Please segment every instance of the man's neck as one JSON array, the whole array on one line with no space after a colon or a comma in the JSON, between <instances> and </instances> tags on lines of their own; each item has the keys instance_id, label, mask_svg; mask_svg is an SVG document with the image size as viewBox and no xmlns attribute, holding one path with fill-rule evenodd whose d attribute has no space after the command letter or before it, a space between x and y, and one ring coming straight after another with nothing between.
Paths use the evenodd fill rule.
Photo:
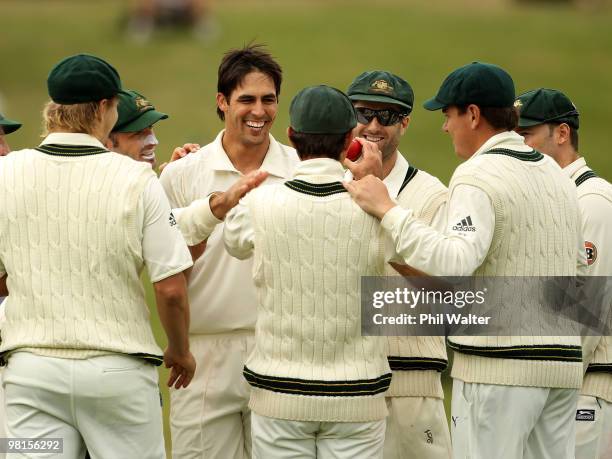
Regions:
<instances>
[{"instance_id":1,"label":"man's neck","mask_svg":"<svg viewBox=\"0 0 612 459\"><path fill-rule=\"evenodd\" d=\"M579 158L581 156L572 148L566 148L561 151L558 156L554 158L559 165L562 169L568 166Z\"/></svg>"},{"instance_id":2,"label":"man's neck","mask_svg":"<svg viewBox=\"0 0 612 459\"><path fill-rule=\"evenodd\" d=\"M224 134L222 138L222 144L223 148L234 167L243 174L246 174L260 168L264 160L269 148L270 142L269 138L261 144L257 145L246 145L238 141L234 141L231 137L226 134Z\"/></svg>"},{"instance_id":3,"label":"man's neck","mask_svg":"<svg viewBox=\"0 0 612 459\"><path fill-rule=\"evenodd\" d=\"M382 172L383 176L383 179L387 177L395 166L399 152L396 149L395 152L391 155L383 160L383 168Z\"/></svg>"}]
</instances>

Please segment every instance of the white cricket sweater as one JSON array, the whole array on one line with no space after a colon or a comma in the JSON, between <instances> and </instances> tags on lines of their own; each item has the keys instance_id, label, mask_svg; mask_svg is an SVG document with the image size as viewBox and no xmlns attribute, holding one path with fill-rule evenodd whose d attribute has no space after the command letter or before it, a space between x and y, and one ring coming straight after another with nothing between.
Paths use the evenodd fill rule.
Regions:
<instances>
[{"instance_id":1,"label":"white cricket sweater","mask_svg":"<svg viewBox=\"0 0 612 459\"><path fill-rule=\"evenodd\" d=\"M4 354L19 349L56 357L81 358L117 352L142 357L156 364L161 363L162 352L156 343L149 323L149 312L139 275L143 267L142 248L135 222L137 204L147 182L154 174L149 165L106 150L97 141L95 146L62 145L44 144L37 148L15 152L4 159L0 171L0 259L7 273L10 296L0 350Z\"/></svg>"},{"instance_id":2,"label":"white cricket sweater","mask_svg":"<svg viewBox=\"0 0 612 459\"><path fill-rule=\"evenodd\" d=\"M461 183L479 188L489 196L495 212L495 227L492 242L485 260L474 272L474 276L572 276L576 274L576 261L578 257L579 217L575 188L555 162L535 151L525 153L506 148L502 144L473 158L458 167L451 180L450 193ZM577 388L581 386L582 366L580 338L561 336L493 336L461 337L449 337L449 346L455 350L452 376L467 382L508 385L567 388ZM513 300L509 298L507 309L508 321L512 318Z\"/></svg>"},{"instance_id":3,"label":"white cricket sweater","mask_svg":"<svg viewBox=\"0 0 612 459\"><path fill-rule=\"evenodd\" d=\"M448 363L444 336L406 336L400 337L388 336L387 340L389 365L393 373L391 384L386 396L414 396L443 398L444 394L441 382L441 373ZM447 198L447 188L435 177L412 166L399 154L394 167L384 181L390 193L401 207L412 209L415 216L429 226L438 212L442 212ZM384 275L395 276L399 274L388 264Z\"/></svg>"},{"instance_id":4,"label":"white cricket sweater","mask_svg":"<svg viewBox=\"0 0 612 459\"><path fill-rule=\"evenodd\" d=\"M612 185L604 179L598 176L588 167L584 158L580 158L563 169L576 185L582 224L582 232L584 236L588 259L587 274L591 276L612 276L612 256L609 252L612 248ZM593 354L584 357L588 364L582 387L582 394L598 397L612 403L612 336L601 336L598 341ZM608 319L612 320L612 313Z\"/></svg>"},{"instance_id":5,"label":"white cricket sweater","mask_svg":"<svg viewBox=\"0 0 612 459\"><path fill-rule=\"evenodd\" d=\"M254 250L253 273L259 300L255 347L245 366L244 375L253 388L249 407L259 415L290 420L330 422L365 422L383 419L387 414L384 393L388 388L391 376L382 337L361 337L360 277L382 275L385 268L385 246L381 228L376 219L363 212L353 201L340 182L345 174L341 164L331 159L314 159L301 162L296 169L294 179L283 184L261 187L250 193L225 220L224 238L228 252L240 258L250 257Z\"/></svg>"}]
</instances>

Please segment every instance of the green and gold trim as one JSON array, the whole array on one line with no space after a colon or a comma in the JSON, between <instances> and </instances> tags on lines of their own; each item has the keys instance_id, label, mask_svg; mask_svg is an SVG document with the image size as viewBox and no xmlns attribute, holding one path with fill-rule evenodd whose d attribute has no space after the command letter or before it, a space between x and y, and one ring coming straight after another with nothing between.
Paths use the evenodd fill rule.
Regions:
<instances>
[{"instance_id":1,"label":"green and gold trim","mask_svg":"<svg viewBox=\"0 0 612 459\"><path fill-rule=\"evenodd\" d=\"M579 176L575 181L576 187L578 187L582 184L587 180L591 178L596 178L597 174L593 171L592 170L588 170Z\"/></svg>"},{"instance_id":2,"label":"green and gold trim","mask_svg":"<svg viewBox=\"0 0 612 459\"><path fill-rule=\"evenodd\" d=\"M590 363L587 368L586 373L612 373L612 364L610 363Z\"/></svg>"},{"instance_id":3,"label":"green and gold trim","mask_svg":"<svg viewBox=\"0 0 612 459\"><path fill-rule=\"evenodd\" d=\"M108 150L94 146L74 145L52 144L44 144L35 148L37 151L54 156L73 157L86 156L110 152Z\"/></svg>"},{"instance_id":4,"label":"green and gold trim","mask_svg":"<svg viewBox=\"0 0 612 459\"><path fill-rule=\"evenodd\" d=\"M163 356L149 354L141 353L131 353L130 356L143 359L144 360L148 363L150 363L156 366L161 366L163 362Z\"/></svg>"},{"instance_id":5,"label":"green and gold trim","mask_svg":"<svg viewBox=\"0 0 612 459\"><path fill-rule=\"evenodd\" d=\"M539 152L535 150L528 152L522 152L508 149L500 148L492 149L482 153L485 154L498 154L512 157L519 160L523 161L532 162L536 162L542 160L544 156Z\"/></svg>"},{"instance_id":6,"label":"green and gold trim","mask_svg":"<svg viewBox=\"0 0 612 459\"><path fill-rule=\"evenodd\" d=\"M449 362L445 359L440 359L424 357L411 357L389 356L388 360L391 370L396 371L433 370L439 372L443 372L446 368Z\"/></svg>"},{"instance_id":7,"label":"green and gold trim","mask_svg":"<svg viewBox=\"0 0 612 459\"><path fill-rule=\"evenodd\" d=\"M285 182L284 185L293 190L305 194L322 197L347 192L341 182L335 182L318 184L296 179L289 181Z\"/></svg>"},{"instance_id":8,"label":"green and gold trim","mask_svg":"<svg viewBox=\"0 0 612 459\"><path fill-rule=\"evenodd\" d=\"M403 190L417 174L419 170L413 167L414 166L409 166L405 177L400 187L397 195L399 196Z\"/></svg>"},{"instance_id":9,"label":"green and gold trim","mask_svg":"<svg viewBox=\"0 0 612 459\"><path fill-rule=\"evenodd\" d=\"M561 345L523 345L507 347L491 347L462 345L448 340L448 346L455 351L463 354L494 358L529 360L550 360L555 361L578 362L582 362L582 353L581 346Z\"/></svg>"},{"instance_id":10,"label":"green and gold trim","mask_svg":"<svg viewBox=\"0 0 612 459\"><path fill-rule=\"evenodd\" d=\"M378 378L366 380L336 381L314 380L275 377L273 376L261 375L250 370L245 365L243 373L247 381L251 386L275 392L297 395L316 396L351 397L358 396L371 396L385 392L390 385L392 373L384 374Z\"/></svg>"}]
</instances>

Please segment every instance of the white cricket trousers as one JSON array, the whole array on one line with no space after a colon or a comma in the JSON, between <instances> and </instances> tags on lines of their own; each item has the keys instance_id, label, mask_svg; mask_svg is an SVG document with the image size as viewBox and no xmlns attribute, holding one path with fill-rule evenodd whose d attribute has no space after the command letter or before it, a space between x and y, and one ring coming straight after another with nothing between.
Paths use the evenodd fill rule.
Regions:
<instances>
[{"instance_id":1,"label":"white cricket trousers","mask_svg":"<svg viewBox=\"0 0 612 459\"><path fill-rule=\"evenodd\" d=\"M575 439L575 424L574 419L578 394L578 389L560 389L468 383L453 378L453 390L451 416L451 431L454 459L574 459Z\"/></svg>"},{"instance_id":2,"label":"white cricket trousers","mask_svg":"<svg viewBox=\"0 0 612 459\"><path fill-rule=\"evenodd\" d=\"M4 372L4 386L8 436L23 439L63 438L63 454L35 454L33 458L83 459L87 448L92 459L111 459L128 458L151 459L165 458L162 417L157 371L155 367L138 358L118 354L82 359L65 359L40 356L26 352L16 352L10 356ZM30 457L26 455L9 454L8 457Z\"/></svg>"},{"instance_id":3,"label":"white cricket trousers","mask_svg":"<svg viewBox=\"0 0 612 459\"><path fill-rule=\"evenodd\" d=\"M234 333L211 335L190 335L190 349L197 362L196 372L191 383L186 389L170 390L171 400L170 420L172 440L172 459L247 459L251 457L251 412L248 406L251 389L243 375L244 364L254 345L254 332L234 332Z\"/></svg>"},{"instance_id":4,"label":"white cricket trousers","mask_svg":"<svg viewBox=\"0 0 612 459\"><path fill-rule=\"evenodd\" d=\"M581 395L578 401L576 413L576 459L608 459L612 458L612 404L602 399L596 397Z\"/></svg>"},{"instance_id":5,"label":"white cricket trousers","mask_svg":"<svg viewBox=\"0 0 612 459\"><path fill-rule=\"evenodd\" d=\"M444 406L443 399L430 397L386 397L388 412L384 448L384 459L451 459L451 442L449 428Z\"/></svg>"},{"instance_id":6,"label":"white cricket trousers","mask_svg":"<svg viewBox=\"0 0 612 459\"><path fill-rule=\"evenodd\" d=\"M265 417L252 413L252 425L253 459L382 459L386 420L363 423L295 421Z\"/></svg>"}]
</instances>

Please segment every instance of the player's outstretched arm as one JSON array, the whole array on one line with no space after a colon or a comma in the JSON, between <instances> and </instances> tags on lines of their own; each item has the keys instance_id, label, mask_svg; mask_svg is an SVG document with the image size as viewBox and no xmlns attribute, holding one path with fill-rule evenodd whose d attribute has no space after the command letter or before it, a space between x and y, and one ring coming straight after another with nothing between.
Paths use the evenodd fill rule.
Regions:
<instances>
[{"instance_id":1,"label":"player's outstretched arm","mask_svg":"<svg viewBox=\"0 0 612 459\"><path fill-rule=\"evenodd\" d=\"M173 386L177 389L187 387L193 378L196 365L195 360L189 349L188 331L189 327L189 307L187 297L186 281L182 272L153 283L160 319L168 340L168 346L164 354L164 362L166 367L172 369L167 383L169 387Z\"/></svg>"},{"instance_id":2,"label":"player's outstretched arm","mask_svg":"<svg viewBox=\"0 0 612 459\"><path fill-rule=\"evenodd\" d=\"M238 203L248 192L257 187L268 177L268 173L257 169L242 177L225 192L213 194L209 202L211 211L216 218L223 221L228 212L238 204Z\"/></svg>"}]
</instances>

